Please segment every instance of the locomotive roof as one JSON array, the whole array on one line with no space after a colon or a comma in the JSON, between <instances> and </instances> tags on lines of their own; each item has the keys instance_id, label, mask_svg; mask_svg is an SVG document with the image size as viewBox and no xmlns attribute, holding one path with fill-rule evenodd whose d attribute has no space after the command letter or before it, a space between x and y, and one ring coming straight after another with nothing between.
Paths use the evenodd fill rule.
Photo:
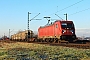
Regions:
<instances>
[{"instance_id":1,"label":"locomotive roof","mask_svg":"<svg viewBox=\"0 0 90 60\"><path fill-rule=\"evenodd\" d=\"M71 21L61 20L57 20L54 22L73 22Z\"/></svg>"},{"instance_id":2,"label":"locomotive roof","mask_svg":"<svg viewBox=\"0 0 90 60\"><path fill-rule=\"evenodd\" d=\"M40 26L40 28L41 28L52 25L57 22L72 22L74 21L70 21L62 20L56 20L55 22L51 22L51 24L48 24L44 26Z\"/></svg>"}]
</instances>

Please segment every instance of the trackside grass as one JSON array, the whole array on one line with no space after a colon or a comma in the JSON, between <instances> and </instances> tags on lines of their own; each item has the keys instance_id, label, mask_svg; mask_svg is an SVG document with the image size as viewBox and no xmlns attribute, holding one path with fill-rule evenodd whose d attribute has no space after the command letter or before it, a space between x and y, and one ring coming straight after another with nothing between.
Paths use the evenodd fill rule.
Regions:
<instances>
[{"instance_id":1,"label":"trackside grass","mask_svg":"<svg viewBox=\"0 0 90 60\"><path fill-rule=\"evenodd\" d=\"M20 60L20 59L24 60L22 59L31 60L86 60L90 58L90 49L81 49L73 48L58 46L52 46L40 44L26 43L22 42L8 43L5 42L1 43L0 41L0 60L17 60L15 59Z\"/></svg>"}]
</instances>

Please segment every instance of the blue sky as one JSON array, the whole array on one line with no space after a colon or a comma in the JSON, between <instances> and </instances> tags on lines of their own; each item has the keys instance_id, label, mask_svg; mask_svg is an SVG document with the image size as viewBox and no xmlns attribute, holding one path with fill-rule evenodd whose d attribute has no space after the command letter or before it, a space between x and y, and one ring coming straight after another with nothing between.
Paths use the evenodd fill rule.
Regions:
<instances>
[{"instance_id":1,"label":"blue sky","mask_svg":"<svg viewBox=\"0 0 90 60\"><path fill-rule=\"evenodd\" d=\"M30 29L34 31L37 31L39 27L39 26L43 26L47 24L47 20L42 17L49 16L52 18L50 19L61 19L59 18L55 15L55 14L59 15L61 18L65 19L65 15L63 14L67 13L68 15L68 20L72 20L74 22L76 30L76 34L79 36L85 35L90 36L90 0L0 0L0 28L1 26L0 31L0 37L5 34L6 35L8 36L9 32L9 28L11 30L11 34L13 34L20 30L26 30L27 28L28 12L32 13L30 15L30 19L37 15L39 13L41 14L39 15L34 19L43 19L41 20L37 20L39 21L34 20L30 21ZM53 22L56 20L51 20L51 22Z\"/></svg>"}]
</instances>

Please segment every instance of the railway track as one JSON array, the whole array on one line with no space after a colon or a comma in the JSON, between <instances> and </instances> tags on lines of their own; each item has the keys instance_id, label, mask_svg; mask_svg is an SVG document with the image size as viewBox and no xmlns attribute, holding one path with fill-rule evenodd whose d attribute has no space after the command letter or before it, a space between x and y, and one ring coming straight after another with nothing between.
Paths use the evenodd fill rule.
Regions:
<instances>
[{"instance_id":1,"label":"railway track","mask_svg":"<svg viewBox=\"0 0 90 60\"><path fill-rule=\"evenodd\" d=\"M77 48L86 49L90 49L90 42L85 44L73 43L67 43L69 44L65 43L50 43L40 42L36 42L34 43L41 44L45 44L53 46L61 46L68 47Z\"/></svg>"},{"instance_id":2,"label":"railway track","mask_svg":"<svg viewBox=\"0 0 90 60\"><path fill-rule=\"evenodd\" d=\"M90 42L85 43L87 44L74 43L52 43L40 42L26 42L29 43L42 44L44 44L52 46L61 46L68 47L77 48L86 49L90 49ZM13 43L18 42L16 41L4 40L0 41L0 42Z\"/></svg>"},{"instance_id":3,"label":"railway track","mask_svg":"<svg viewBox=\"0 0 90 60\"><path fill-rule=\"evenodd\" d=\"M90 49L90 45L88 44L80 44L70 43L68 44L49 44L54 46L56 46L54 45L61 46L68 47L79 48L86 49Z\"/></svg>"}]
</instances>

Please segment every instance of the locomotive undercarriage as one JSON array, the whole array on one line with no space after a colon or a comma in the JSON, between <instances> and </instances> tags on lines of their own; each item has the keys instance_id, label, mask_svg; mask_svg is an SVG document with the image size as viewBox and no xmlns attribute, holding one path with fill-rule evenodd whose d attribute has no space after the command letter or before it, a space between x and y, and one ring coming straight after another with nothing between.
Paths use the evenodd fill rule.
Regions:
<instances>
[{"instance_id":1,"label":"locomotive undercarriage","mask_svg":"<svg viewBox=\"0 0 90 60\"><path fill-rule=\"evenodd\" d=\"M60 36L61 41L62 40L65 40L69 42L73 42L76 38L76 35L64 35Z\"/></svg>"},{"instance_id":2,"label":"locomotive undercarriage","mask_svg":"<svg viewBox=\"0 0 90 60\"><path fill-rule=\"evenodd\" d=\"M39 42L52 43L68 43L68 41L57 39L59 38L45 38L44 41L42 37L41 39L37 39L32 42Z\"/></svg>"},{"instance_id":3,"label":"locomotive undercarriage","mask_svg":"<svg viewBox=\"0 0 90 60\"><path fill-rule=\"evenodd\" d=\"M62 36L55 36L51 38L52 37L44 37L46 38L43 37L36 40L34 41L38 42L42 42L53 43L57 43L68 42L72 42L76 39L76 35L67 35L69 36L65 35L60 35Z\"/></svg>"}]
</instances>

